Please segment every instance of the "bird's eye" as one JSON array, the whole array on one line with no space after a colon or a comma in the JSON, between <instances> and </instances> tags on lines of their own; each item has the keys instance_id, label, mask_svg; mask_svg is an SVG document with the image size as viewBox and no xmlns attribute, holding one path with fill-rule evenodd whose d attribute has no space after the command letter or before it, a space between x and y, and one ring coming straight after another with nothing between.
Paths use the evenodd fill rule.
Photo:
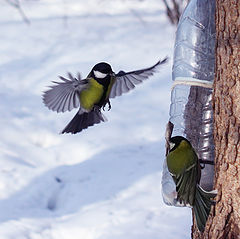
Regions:
<instances>
[{"instance_id":1,"label":"bird's eye","mask_svg":"<svg viewBox=\"0 0 240 239\"><path fill-rule=\"evenodd\" d=\"M95 77L101 79L106 77L108 75L99 71L93 71Z\"/></svg>"},{"instance_id":2,"label":"bird's eye","mask_svg":"<svg viewBox=\"0 0 240 239\"><path fill-rule=\"evenodd\" d=\"M175 144L176 143L170 142L169 141L170 150L172 150L174 148Z\"/></svg>"}]
</instances>

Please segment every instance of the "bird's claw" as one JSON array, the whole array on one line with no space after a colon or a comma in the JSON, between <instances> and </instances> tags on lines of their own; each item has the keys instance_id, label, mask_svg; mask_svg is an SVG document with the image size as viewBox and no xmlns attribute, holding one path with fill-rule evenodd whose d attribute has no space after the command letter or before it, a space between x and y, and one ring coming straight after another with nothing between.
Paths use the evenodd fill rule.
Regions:
<instances>
[{"instance_id":1,"label":"bird's claw","mask_svg":"<svg viewBox=\"0 0 240 239\"><path fill-rule=\"evenodd\" d=\"M200 162L201 169L204 169L206 164L213 165L214 165L214 162L210 160L207 160L199 159L199 164ZM204 165L201 165L202 164Z\"/></svg>"},{"instance_id":2,"label":"bird's claw","mask_svg":"<svg viewBox=\"0 0 240 239\"><path fill-rule=\"evenodd\" d=\"M97 105L94 105L93 110L95 111L99 111L100 109L101 108Z\"/></svg>"},{"instance_id":3,"label":"bird's claw","mask_svg":"<svg viewBox=\"0 0 240 239\"><path fill-rule=\"evenodd\" d=\"M108 111L112 110L111 109L111 105L109 100L105 101L105 102L103 106L103 111L105 111L105 107L107 103L108 105Z\"/></svg>"}]
</instances>

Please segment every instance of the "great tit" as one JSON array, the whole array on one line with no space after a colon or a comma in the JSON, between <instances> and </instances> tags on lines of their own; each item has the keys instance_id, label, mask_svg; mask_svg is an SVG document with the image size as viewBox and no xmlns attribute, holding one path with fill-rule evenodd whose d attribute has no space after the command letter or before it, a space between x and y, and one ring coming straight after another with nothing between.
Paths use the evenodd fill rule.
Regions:
<instances>
[{"instance_id":1,"label":"great tit","mask_svg":"<svg viewBox=\"0 0 240 239\"><path fill-rule=\"evenodd\" d=\"M166 62L167 58L148 68L140 70L128 72L120 71L119 73L115 74L109 64L105 62L100 62L93 67L86 79L81 79L79 72L77 78L73 77L71 73L68 73L69 80L61 76L59 77L63 82L57 82L53 81L54 85L49 87L52 88L43 93L43 102L49 109L58 112L70 111L74 108L79 108L78 112L66 127L60 133L70 133L75 134L93 125L106 120L105 116L101 113L101 109L105 108L106 104L108 104L108 110L112 109L109 98L113 98L127 92L135 87L135 86L151 76L156 71L158 67Z\"/></svg>"},{"instance_id":2,"label":"great tit","mask_svg":"<svg viewBox=\"0 0 240 239\"><path fill-rule=\"evenodd\" d=\"M217 194L216 190L208 192L202 189L199 184L200 179L201 175L201 169L197 154L189 141L185 138L181 136L176 136L169 139L170 150L167 156L167 163L168 169L173 178L176 185L177 199L179 202L184 204L184 205L192 207L194 212L195 217L199 231L204 231L205 225L209 215L211 207L215 202L210 199L215 197Z\"/></svg>"}]
</instances>

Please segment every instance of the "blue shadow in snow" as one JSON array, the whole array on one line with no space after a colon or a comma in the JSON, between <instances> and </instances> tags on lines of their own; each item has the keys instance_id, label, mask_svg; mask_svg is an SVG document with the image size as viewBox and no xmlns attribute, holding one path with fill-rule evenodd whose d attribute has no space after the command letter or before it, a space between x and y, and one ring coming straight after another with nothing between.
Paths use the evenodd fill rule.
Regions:
<instances>
[{"instance_id":1,"label":"blue shadow in snow","mask_svg":"<svg viewBox=\"0 0 240 239\"><path fill-rule=\"evenodd\" d=\"M132 145L120 146L117 148L112 148L101 152L90 159L75 165L67 166L61 166L44 173L33 180L24 188L6 199L0 201L0 222L22 218L55 217L73 213L88 205L110 199L117 195L121 191L127 188L135 182L147 175L160 171L162 168L162 162L164 155L164 144L162 140L161 142L139 145Z\"/></svg>"}]
</instances>

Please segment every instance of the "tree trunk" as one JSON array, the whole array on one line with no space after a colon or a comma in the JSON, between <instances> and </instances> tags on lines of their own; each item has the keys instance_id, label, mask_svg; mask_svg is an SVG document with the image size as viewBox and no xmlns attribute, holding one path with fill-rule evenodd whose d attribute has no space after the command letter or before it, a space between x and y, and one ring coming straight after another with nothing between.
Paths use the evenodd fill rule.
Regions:
<instances>
[{"instance_id":1,"label":"tree trunk","mask_svg":"<svg viewBox=\"0 0 240 239\"><path fill-rule=\"evenodd\" d=\"M240 239L240 139L240 50L240 0L216 0L216 30L217 34L216 39L216 73L215 77L213 99L214 121L215 160L215 188L219 191L216 199L216 204L212 209L204 233L200 234L195 225L193 225L192 232L192 238L227 239Z\"/></svg>"}]
</instances>

